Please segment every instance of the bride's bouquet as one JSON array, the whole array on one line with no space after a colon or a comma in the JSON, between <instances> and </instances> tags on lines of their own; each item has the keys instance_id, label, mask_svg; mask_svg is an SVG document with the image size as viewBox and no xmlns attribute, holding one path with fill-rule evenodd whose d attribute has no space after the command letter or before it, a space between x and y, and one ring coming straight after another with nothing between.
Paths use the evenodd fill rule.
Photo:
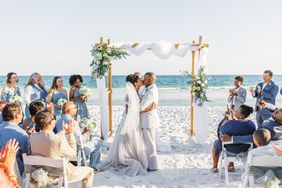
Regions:
<instances>
[{"instance_id":1,"label":"bride's bouquet","mask_svg":"<svg viewBox=\"0 0 282 188\"><path fill-rule=\"evenodd\" d=\"M22 97L18 95L14 95L13 97L9 99L9 102L17 102L22 103L23 101Z\"/></svg>"},{"instance_id":2,"label":"bride's bouquet","mask_svg":"<svg viewBox=\"0 0 282 188\"><path fill-rule=\"evenodd\" d=\"M80 120L79 123L80 128L85 129L93 133L95 130L96 126L97 126L95 121L91 119L85 118L84 118Z\"/></svg>"},{"instance_id":3,"label":"bride's bouquet","mask_svg":"<svg viewBox=\"0 0 282 188\"><path fill-rule=\"evenodd\" d=\"M92 94L90 89L86 87L82 87L81 89L80 87L79 93L84 96L88 97L92 95L90 94Z\"/></svg>"},{"instance_id":4,"label":"bride's bouquet","mask_svg":"<svg viewBox=\"0 0 282 188\"><path fill-rule=\"evenodd\" d=\"M58 106L63 107L63 105L68 101L66 99L62 98L60 98L57 103Z\"/></svg>"}]
</instances>

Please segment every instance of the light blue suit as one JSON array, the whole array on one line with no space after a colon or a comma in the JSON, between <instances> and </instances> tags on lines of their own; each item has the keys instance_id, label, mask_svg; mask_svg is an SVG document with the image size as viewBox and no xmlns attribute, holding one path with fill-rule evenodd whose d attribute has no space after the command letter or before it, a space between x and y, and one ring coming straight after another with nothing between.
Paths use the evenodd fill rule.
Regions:
<instances>
[{"instance_id":1,"label":"light blue suit","mask_svg":"<svg viewBox=\"0 0 282 188\"><path fill-rule=\"evenodd\" d=\"M271 112L270 110L265 108L261 109L259 108L259 104L260 100L263 100L268 103L275 105L276 99L279 89L277 85L272 81L271 81L263 88L263 82L258 84L262 90L259 94L258 89L258 88L256 88L254 97L256 97L256 103L255 108L257 112L256 117L257 125L260 126L261 126L263 122L271 117Z\"/></svg>"}]
</instances>

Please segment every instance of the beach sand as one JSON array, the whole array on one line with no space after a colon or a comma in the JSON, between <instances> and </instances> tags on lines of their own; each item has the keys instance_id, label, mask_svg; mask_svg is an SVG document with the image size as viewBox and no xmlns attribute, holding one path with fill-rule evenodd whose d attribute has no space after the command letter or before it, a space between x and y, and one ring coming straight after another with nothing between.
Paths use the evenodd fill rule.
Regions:
<instances>
[{"instance_id":1,"label":"beach sand","mask_svg":"<svg viewBox=\"0 0 282 188\"><path fill-rule=\"evenodd\" d=\"M161 124L158 131L161 141L171 147L171 151L167 152L158 152L158 156L159 170L154 172L149 172L148 175L132 177L118 175L113 168L102 172L98 172L95 174L93 186L97 187L176 187L237 187L241 182L240 177L244 170L242 165L235 165L236 171L235 173L230 173L231 184L229 186L225 186L224 181L219 179L218 174L214 174L210 172L212 164L212 155L211 157L212 144L216 137L216 133L217 125L223 116L225 110L224 106L208 107L209 123L209 136L207 139L206 144L202 145L195 142L194 138L190 138L189 134L190 107L180 106L160 106L158 110L160 118ZM116 130L122 116L123 106L113 106L113 112L114 132ZM89 108L92 116L99 121L99 110L98 106L90 106ZM107 152L103 149L103 158Z\"/></svg>"}]
</instances>

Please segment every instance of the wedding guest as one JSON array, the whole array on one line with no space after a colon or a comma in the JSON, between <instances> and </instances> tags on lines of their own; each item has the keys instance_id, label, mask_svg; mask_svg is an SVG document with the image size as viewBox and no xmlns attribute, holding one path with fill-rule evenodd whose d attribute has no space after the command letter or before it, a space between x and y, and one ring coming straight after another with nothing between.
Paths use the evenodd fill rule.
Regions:
<instances>
[{"instance_id":1,"label":"wedding guest","mask_svg":"<svg viewBox=\"0 0 282 188\"><path fill-rule=\"evenodd\" d=\"M51 87L49 91L49 93L47 99L48 104L52 104L54 107L54 115L58 117L59 116L61 115L62 106L58 105L58 103L60 100L61 99L65 99L66 101L68 100L67 91L64 87L63 89L63 81L61 77L59 76L55 76L53 80L52 86Z\"/></svg>"},{"instance_id":2,"label":"wedding guest","mask_svg":"<svg viewBox=\"0 0 282 188\"><path fill-rule=\"evenodd\" d=\"M48 94L47 90L48 91L47 87L46 87L41 75L39 73L35 72L30 77L24 91L24 100L26 104L25 113L26 118L28 118L30 117L29 108L30 103L34 101L41 101L45 103L46 103L46 99Z\"/></svg>"},{"instance_id":3,"label":"wedding guest","mask_svg":"<svg viewBox=\"0 0 282 188\"><path fill-rule=\"evenodd\" d=\"M229 90L229 93L228 102L231 103L231 109L235 111L242 105L246 102L246 97L247 93L246 89L245 89L242 87L241 86L244 80L242 76L236 76L234 82L234 88Z\"/></svg>"},{"instance_id":4,"label":"wedding guest","mask_svg":"<svg viewBox=\"0 0 282 188\"><path fill-rule=\"evenodd\" d=\"M71 122L63 123L63 130L56 134L53 131L56 123L55 116L50 111L46 110L35 115L35 122L37 127L38 125L40 132L32 134L30 137L31 154L36 155L40 155L44 157L48 157L56 159L63 158L72 159L76 157L76 143L74 133L74 124ZM68 162L66 167L68 180L71 182L82 180L82 188L91 188L93 183L94 171L91 167L76 167L72 165L72 164Z\"/></svg>"},{"instance_id":5,"label":"wedding guest","mask_svg":"<svg viewBox=\"0 0 282 188\"><path fill-rule=\"evenodd\" d=\"M7 81L6 79L7 86L4 87L1 93L1 100L4 100L8 102L14 102L13 99L14 96L21 96L20 88L18 86L17 88L18 79L17 74L13 72L9 72L7 75Z\"/></svg>"},{"instance_id":6,"label":"wedding guest","mask_svg":"<svg viewBox=\"0 0 282 188\"><path fill-rule=\"evenodd\" d=\"M3 118L2 113L3 109L7 103L6 101L0 100L0 124L4 123L3 122Z\"/></svg>"},{"instance_id":7,"label":"wedding guest","mask_svg":"<svg viewBox=\"0 0 282 188\"><path fill-rule=\"evenodd\" d=\"M72 75L69 80L69 85L70 83L71 87L69 91L69 100L72 101L73 101L77 108L77 113L75 116L75 120L85 118L90 118L89 112L86 104L87 98L87 97L82 95L80 92L81 87L81 83L83 83L83 79L81 75Z\"/></svg>"},{"instance_id":8,"label":"wedding guest","mask_svg":"<svg viewBox=\"0 0 282 188\"><path fill-rule=\"evenodd\" d=\"M272 117L265 121L264 122L261 127L257 128L259 129L263 129L262 128L269 130L271 134L271 141L282 141L282 109L277 109L272 113ZM252 134L241 136L237 135L230 136L232 135L224 134L226 135L221 135L221 140L227 142L237 143L248 142L253 142L253 136Z\"/></svg>"},{"instance_id":9,"label":"wedding guest","mask_svg":"<svg viewBox=\"0 0 282 188\"><path fill-rule=\"evenodd\" d=\"M273 72L269 70L265 70L263 76L263 82L257 84L255 91L252 87L249 89L253 97L256 98L256 102L255 109L257 113L256 114L256 118L257 126L261 126L263 122L271 117L271 113L268 109L264 108L261 108L260 105L261 100L263 100L274 105L275 105L276 97L278 93L278 86L272 81L273 73Z\"/></svg>"},{"instance_id":10,"label":"wedding guest","mask_svg":"<svg viewBox=\"0 0 282 188\"><path fill-rule=\"evenodd\" d=\"M17 154L17 163L19 167L20 173L22 174L24 170L24 167L23 162L21 157L23 153L27 153L28 149L28 135L25 130L22 129L19 125L19 124L22 120L23 115L22 110L22 109L19 103L15 102L16 103L8 103L4 108L2 113L4 122L0 125L0 148L1 148L11 139L16 139L17 142L19 142L19 151Z\"/></svg>"},{"instance_id":11,"label":"wedding guest","mask_svg":"<svg viewBox=\"0 0 282 188\"><path fill-rule=\"evenodd\" d=\"M39 128L36 127L34 117L36 114L44 110L45 108L45 106L43 102L39 101L34 101L36 102L31 102L31 104L29 106L29 110L31 117L28 118L23 121L23 128L27 131L31 129L35 128L35 129L38 133L39 129Z\"/></svg>"},{"instance_id":12,"label":"wedding guest","mask_svg":"<svg viewBox=\"0 0 282 188\"><path fill-rule=\"evenodd\" d=\"M253 114L253 108L246 105L241 105L233 115L232 114L233 119L226 122L221 126L219 131L221 136L222 134L233 135L248 135L253 134L256 128L255 124L250 120L246 120L252 112ZM214 142L212 151L213 163L212 171L214 172L218 172L218 171L217 167L220 154L222 150L222 141L220 138ZM226 145L225 147L226 149L230 154L235 156L240 153L248 151L250 145L246 144L239 144L235 145ZM234 171L234 167L232 163L228 166L228 171Z\"/></svg>"},{"instance_id":13,"label":"wedding guest","mask_svg":"<svg viewBox=\"0 0 282 188\"><path fill-rule=\"evenodd\" d=\"M16 155L19 149L18 144L15 139L10 139L3 147L3 148L0 153L0 187L5 188L20 188L20 186L18 182L17 183L17 178L14 167L15 165Z\"/></svg>"},{"instance_id":14,"label":"wedding guest","mask_svg":"<svg viewBox=\"0 0 282 188\"><path fill-rule=\"evenodd\" d=\"M78 144L78 147L82 147L81 146L79 142L79 138L81 137L84 147L84 150L87 157L89 156L90 160L89 165L90 167L94 167L101 162L101 153L100 155L101 150L101 141L98 136L97 138L91 136L91 132L89 130L85 129L81 129L79 125L76 121L74 121L74 117L77 113L77 109L74 103L70 101L66 103L65 103L63 107L63 112L61 118L57 120L56 126L55 129L57 133L63 129L63 122L69 122L73 121L75 122L75 129L74 133Z\"/></svg>"}]
</instances>

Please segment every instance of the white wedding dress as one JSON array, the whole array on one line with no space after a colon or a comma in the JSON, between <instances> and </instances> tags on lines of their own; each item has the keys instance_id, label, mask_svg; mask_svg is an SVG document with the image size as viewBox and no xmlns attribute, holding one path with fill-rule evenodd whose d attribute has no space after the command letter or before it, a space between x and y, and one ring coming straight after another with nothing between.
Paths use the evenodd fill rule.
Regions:
<instances>
[{"instance_id":1,"label":"white wedding dress","mask_svg":"<svg viewBox=\"0 0 282 188\"><path fill-rule=\"evenodd\" d=\"M128 104L128 110L116 132L114 139L110 147L110 149L106 158L100 165L96 167L98 171L102 171L107 169L111 166L117 169L121 174L125 174L130 176L143 175L147 173L148 163L147 157L145 151L145 146L141 128L140 123L140 100L138 95L133 85L128 81L126 84L126 91L129 99Z\"/></svg>"}]
</instances>

